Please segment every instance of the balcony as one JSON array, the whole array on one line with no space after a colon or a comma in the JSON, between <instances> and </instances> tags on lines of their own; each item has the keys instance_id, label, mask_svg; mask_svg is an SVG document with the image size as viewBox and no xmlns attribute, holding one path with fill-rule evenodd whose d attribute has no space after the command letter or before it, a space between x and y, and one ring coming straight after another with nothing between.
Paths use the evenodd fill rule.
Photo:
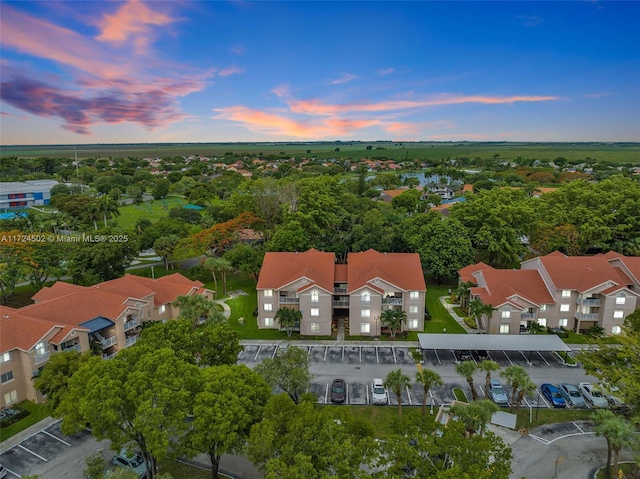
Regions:
<instances>
[{"instance_id":1,"label":"balcony","mask_svg":"<svg viewBox=\"0 0 640 479\"><path fill-rule=\"evenodd\" d=\"M282 303L299 303L299 297L292 297L284 296L280 296L279 298L279 302Z\"/></svg>"},{"instance_id":2,"label":"balcony","mask_svg":"<svg viewBox=\"0 0 640 479\"><path fill-rule=\"evenodd\" d=\"M350 304L349 300L333 300L332 302L332 306L335 307L349 307Z\"/></svg>"},{"instance_id":3,"label":"balcony","mask_svg":"<svg viewBox=\"0 0 640 479\"><path fill-rule=\"evenodd\" d=\"M103 355L103 360L110 360L114 358L116 356L117 352L115 352L109 355Z\"/></svg>"},{"instance_id":4,"label":"balcony","mask_svg":"<svg viewBox=\"0 0 640 479\"><path fill-rule=\"evenodd\" d=\"M125 344L126 342L126 347L129 347L136 343L138 338L138 335L134 335L136 336L131 336L127 338L126 339Z\"/></svg>"},{"instance_id":5,"label":"balcony","mask_svg":"<svg viewBox=\"0 0 640 479\"><path fill-rule=\"evenodd\" d=\"M521 319L526 320L531 320L536 319L536 313L532 312L522 312L521 315Z\"/></svg>"},{"instance_id":6,"label":"balcony","mask_svg":"<svg viewBox=\"0 0 640 479\"><path fill-rule=\"evenodd\" d=\"M601 305L601 301L600 299L592 298L589 298L585 299L581 299L583 300L578 299L577 302L578 305L593 306L599 306Z\"/></svg>"},{"instance_id":7,"label":"balcony","mask_svg":"<svg viewBox=\"0 0 640 479\"><path fill-rule=\"evenodd\" d=\"M67 346L63 346L60 350L64 352L69 351L74 351L81 352L81 348L80 344L74 344L76 345Z\"/></svg>"},{"instance_id":8,"label":"balcony","mask_svg":"<svg viewBox=\"0 0 640 479\"><path fill-rule=\"evenodd\" d=\"M50 358L51 352L47 351L41 354L36 354L34 358L35 360L35 364L38 365L43 363L49 360Z\"/></svg>"},{"instance_id":9,"label":"balcony","mask_svg":"<svg viewBox=\"0 0 640 479\"><path fill-rule=\"evenodd\" d=\"M117 341L117 337L114 335L108 338L104 338L103 336L98 333L95 333L95 337L100 344L102 349L106 349L109 347L114 345Z\"/></svg>"},{"instance_id":10,"label":"balcony","mask_svg":"<svg viewBox=\"0 0 640 479\"><path fill-rule=\"evenodd\" d=\"M334 293L347 293L348 289L347 287L334 287Z\"/></svg>"},{"instance_id":11,"label":"balcony","mask_svg":"<svg viewBox=\"0 0 640 479\"><path fill-rule=\"evenodd\" d=\"M403 298L390 297L388 298L383 298L382 300L382 304L385 305L403 305Z\"/></svg>"},{"instance_id":12,"label":"balcony","mask_svg":"<svg viewBox=\"0 0 640 479\"><path fill-rule=\"evenodd\" d=\"M124 328L125 332L135 328L140 325L140 322L138 318L125 322Z\"/></svg>"},{"instance_id":13,"label":"balcony","mask_svg":"<svg viewBox=\"0 0 640 479\"><path fill-rule=\"evenodd\" d=\"M585 313L579 314L581 313L576 313L574 317L582 321L595 321L600 319L600 314L598 313Z\"/></svg>"}]
</instances>

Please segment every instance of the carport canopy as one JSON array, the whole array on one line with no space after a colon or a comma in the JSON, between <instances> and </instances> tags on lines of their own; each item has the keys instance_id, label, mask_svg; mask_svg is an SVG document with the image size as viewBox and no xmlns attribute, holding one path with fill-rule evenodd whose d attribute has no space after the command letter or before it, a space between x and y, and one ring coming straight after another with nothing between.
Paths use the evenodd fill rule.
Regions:
<instances>
[{"instance_id":1,"label":"carport canopy","mask_svg":"<svg viewBox=\"0 0 640 479\"><path fill-rule=\"evenodd\" d=\"M424 350L479 350L496 351L500 350L507 351L559 351L570 352L571 348L564 343L557 335L510 335L488 334L418 334L420 348Z\"/></svg>"}]
</instances>

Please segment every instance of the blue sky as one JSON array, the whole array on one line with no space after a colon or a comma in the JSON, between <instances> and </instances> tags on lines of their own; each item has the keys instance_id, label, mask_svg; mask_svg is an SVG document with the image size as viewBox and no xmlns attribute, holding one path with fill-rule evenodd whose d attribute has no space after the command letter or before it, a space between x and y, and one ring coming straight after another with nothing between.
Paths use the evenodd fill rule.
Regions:
<instances>
[{"instance_id":1,"label":"blue sky","mask_svg":"<svg viewBox=\"0 0 640 479\"><path fill-rule=\"evenodd\" d=\"M371 140L582 141L640 141L640 1L483 2L275 2L139 1L120 2L0 2L1 81L0 98L1 144L61 144L78 143Z\"/></svg>"}]
</instances>

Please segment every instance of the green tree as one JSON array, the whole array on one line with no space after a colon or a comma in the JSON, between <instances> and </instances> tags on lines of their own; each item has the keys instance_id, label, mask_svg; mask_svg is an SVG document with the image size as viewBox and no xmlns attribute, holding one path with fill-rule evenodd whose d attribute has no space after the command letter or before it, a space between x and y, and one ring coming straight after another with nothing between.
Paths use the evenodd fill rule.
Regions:
<instances>
[{"instance_id":1,"label":"green tree","mask_svg":"<svg viewBox=\"0 0 640 479\"><path fill-rule=\"evenodd\" d=\"M253 276L256 281L257 281L261 268L264 257L264 251L262 247L259 248L250 246L242 243L237 243L233 248L225 253L224 258L230 262L234 269L238 270L243 274L247 276Z\"/></svg>"},{"instance_id":2,"label":"green tree","mask_svg":"<svg viewBox=\"0 0 640 479\"><path fill-rule=\"evenodd\" d=\"M475 284L470 281L468 282L463 282L459 284L456 290L456 295L460 304L461 309L466 312L468 312L469 303L470 299L470 288Z\"/></svg>"},{"instance_id":3,"label":"green tree","mask_svg":"<svg viewBox=\"0 0 640 479\"><path fill-rule=\"evenodd\" d=\"M468 313L474 320L479 327L481 326L481 319L484 313L484 305L480 299L476 298L470 302L468 306ZM487 327L483 329L485 329L489 332Z\"/></svg>"},{"instance_id":4,"label":"green tree","mask_svg":"<svg viewBox=\"0 0 640 479\"><path fill-rule=\"evenodd\" d=\"M274 317L279 323L281 329L286 329L288 337L291 337L293 330L292 328L298 324L299 324L302 318L302 314L299 310L295 310L291 308L285 307L280 307L276 312Z\"/></svg>"},{"instance_id":5,"label":"green tree","mask_svg":"<svg viewBox=\"0 0 640 479\"><path fill-rule=\"evenodd\" d=\"M383 311L382 311L380 319L381 320L381 324L389 329L390 336L392 339L395 338L397 332L401 329L403 324L406 324L407 318L406 312L402 310L398 309L388 309Z\"/></svg>"},{"instance_id":6,"label":"green tree","mask_svg":"<svg viewBox=\"0 0 640 479\"><path fill-rule=\"evenodd\" d=\"M412 383L409 377L403 373L401 369L397 369L392 371L388 373L383 383L384 387L393 391L397 398L398 406L398 414L400 418L402 415L402 401L401 399L402 391L407 389L406 388Z\"/></svg>"},{"instance_id":7,"label":"green tree","mask_svg":"<svg viewBox=\"0 0 640 479\"><path fill-rule=\"evenodd\" d=\"M415 214L424 211L425 206L422 200L422 192L415 189L409 189L398 196L397 196L392 199L391 203L393 207L407 214Z\"/></svg>"},{"instance_id":8,"label":"green tree","mask_svg":"<svg viewBox=\"0 0 640 479\"><path fill-rule=\"evenodd\" d=\"M427 396L428 397L431 388L437 385L443 385L444 383L440 375L436 372L428 368L424 368L417 371L415 378L416 378L416 384L421 384L423 387L422 415L424 416L426 413Z\"/></svg>"},{"instance_id":9,"label":"green tree","mask_svg":"<svg viewBox=\"0 0 640 479\"><path fill-rule=\"evenodd\" d=\"M74 350L53 354L50 359L45 365L39 375L35 378L34 385L42 394L47 395L47 402L54 411L59 405L61 400L65 395L67 391L69 382L73 374L78 370L87 362L90 357L88 354L82 354Z\"/></svg>"},{"instance_id":10,"label":"green tree","mask_svg":"<svg viewBox=\"0 0 640 479\"><path fill-rule=\"evenodd\" d=\"M266 244L267 251L283 252L294 251L306 251L311 246L310 233L296 220L291 220L286 223L281 224L276 227L273 235Z\"/></svg>"},{"instance_id":11,"label":"green tree","mask_svg":"<svg viewBox=\"0 0 640 479\"><path fill-rule=\"evenodd\" d=\"M105 479L105 473L107 469L107 464L102 451L99 451L87 457L85 460L86 467L83 471L83 474L91 479Z\"/></svg>"},{"instance_id":12,"label":"green tree","mask_svg":"<svg viewBox=\"0 0 640 479\"><path fill-rule=\"evenodd\" d=\"M499 370L500 368L499 364L492 360L484 360L477 364L478 369L486 373L485 392L485 397L488 396L488 392L490 388L491 377L491 373Z\"/></svg>"},{"instance_id":13,"label":"green tree","mask_svg":"<svg viewBox=\"0 0 640 479\"><path fill-rule=\"evenodd\" d=\"M174 301L173 305L180 308L180 317L191 322L194 328L200 324L209 322L220 323L226 320L223 313L217 309L216 303L199 294L194 294L188 296L184 295L180 296Z\"/></svg>"},{"instance_id":14,"label":"green tree","mask_svg":"<svg viewBox=\"0 0 640 479\"><path fill-rule=\"evenodd\" d=\"M120 212L116 202L108 195L104 195L99 198L98 207L98 211L102 216L104 223L104 227L107 228L107 219L114 217L120 216Z\"/></svg>"},{"instance_id":15,"label":"green tree","mask_svg":"<svg viewBox=\"0 0 640 479\"><path fill-rule=\"evenodd\" d=\"M492 415L499 410L499 407L491 401L486 399L473 402L469 404L459 404L453 405L450 409L450 414L465 424L467 434L471 436L477 432L482 436L486 425L490 422Z\"/></svg>"},{"instance_id":16,"label":"green tree","mask_svg":"<svg viewBox=\"0 0 640 479\"><path fill-rule=\"evenodd\" d=\"M202 389L196 394L193 406L193 421L189 432L185 437L185 444L190 453L206 452L212 464L212 478L217 479L220 460L223 454L232 453L239 454L243 452L252 426L260 421L263 409L271 394L270 388L261 376L244 365L223 366L202 368Z\"/></svg>"},{"instance_id":17,"label":"green tree","mask_svg":"<svg viewBox=\"0 0 640 479\"><path fill-rule=\"evenodd\" d=\"M89 423L93 434L98 440L109 439L116 450L133 441L144 459L149 479L157 479L157 462L178 453L178 441L189 427L184 418L190 413L191 401L199 385L198 367L180 361L170 349L152 350L136 346L121 351L114 359L107 361L94 357L87 362L74 374L69 382L67 393L62 398L55 414L63 418L62 429L64 434L72 434L83 429Z\"/></svg>"},{"instance_id":18,"label":"green tree","mask_svg":"<svg viewBox=\"0 0 640 479\"><path fill-rule=\"evenodd\" d=\"M531 381L529 375L523 367L516 365L512 365L506 367L500 374L511 388L512 392L511 399L511 411L512 413L518 403L518 394L522 387L528 387Z\"/></svg>"},{"instance_id":19,"label":"green tree","mask_svg":"<svg viewBox=\"0 0 640 479\"><path fill-rule=\"evenodd\" d=\"M605 474L606 479L619 477L618 471L619 467L619 454L622 448L628 446L638 445L635 429L623 418L609 410L603 409L599 409L594 412L592 419L596 424L595 431L597 435L602 435L607 440L607 460ZM611 475L611 461L613 455L613 472Z\"/></svg>"},{"instance_id":20,"label":"green tree","mask_svg":"<svg viewBox=\"0 0 640 479\"><path fill-rule=\"evenodd\" d=\"M169 192L169 189L171 185L170 181L166 179L158 179L156 182L154 187L152 191L152 195L155 200L160 199L166 198Z\"/></svg>"},{"instance_id":21,"label":"green tree","mask_svg":"<svg viewBox=\"0 0 640 479\"><path fill-rule=\"evenodd\" d=\"M473 380L473 375L476 371L478 369L476 363L472 361L463 361L455 365L456 372L460 375L464 377L468 383L471 389L472 397L473 402L477 400L477 392Z\"/></svg>"},{"instance_id":22,"label":"green tree","mask_svg":"<svg viewBox=\"0 0 640 479\"><path fill-rule=\"evenodd\" d=\"M172 257L175 250L180 239L176 234L170 234L172 235L162 236L155 240L153 244L153 248L157 255L161 257L165 264L165 269L169 270L169 261Z\"/></svg>"},{"instance_id":23,"label":"green tree","mask_svg":"<svg viewBox=\"0 0 640 479\"><path fill-rule=\"evenodd\" d=\"M267 358L260 364L255 367L255 371L259 373L273 389L279 388L288 394L289 396L296 404L300 402L302 396L308 389L311 382L312 376L309 370L310 363L310 359L307 353L304 349L293 346L289 346L284 353L279 354L272 358Z\"/></svg>"}]
</instances>

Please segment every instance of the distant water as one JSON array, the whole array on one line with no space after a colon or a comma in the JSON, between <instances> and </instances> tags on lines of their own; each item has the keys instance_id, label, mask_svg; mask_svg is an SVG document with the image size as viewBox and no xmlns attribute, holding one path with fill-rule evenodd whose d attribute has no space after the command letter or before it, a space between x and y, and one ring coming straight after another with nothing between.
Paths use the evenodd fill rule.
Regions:
<instances>
[{"instance_id":1,"label":"distant water","mask_svg":"<svg viewBox=\"0 0 640 479\"><path fill-rule=\"evenodd\" d=\"M405 173L400 175L402 179L414 177L419 179L420 183L420 186L424 187L426 186L430 187L441 186L458 186L464 183L460 180L455 180L450 177L446 175L430 174L423 172L416 173Z\"/></svg>"}]
</instances>

